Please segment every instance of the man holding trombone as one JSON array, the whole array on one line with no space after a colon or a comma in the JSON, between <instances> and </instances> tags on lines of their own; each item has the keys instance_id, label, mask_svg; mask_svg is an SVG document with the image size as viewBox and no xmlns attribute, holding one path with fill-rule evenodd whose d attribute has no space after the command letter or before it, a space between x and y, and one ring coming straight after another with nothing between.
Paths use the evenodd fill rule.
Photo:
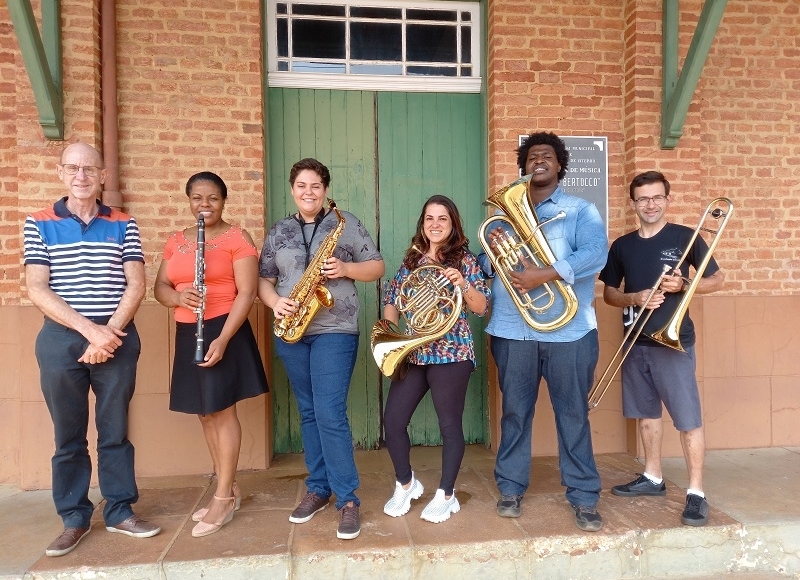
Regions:
<instances>
[{"instance_id":1,"label":"man holding trombone","mask_svg":"<svg viewBox=\"0 0 800 580\"><path fill-rule=\"evenodd\" d=\"M606 265L598 277L605 284L604 299L607 304L623 308L623 323L629 330L625 337L627 350L622 363L623 411L624 417L638 419L645 457L645 472L630 483L614 486L611 491L616 496L665 496L666 487L662 477L661 450L663 436L662 401L680 434L680 439L688 470L689 484L682 521L685 525L704 526L708 518L708 504L702 490L702 475L705 447L699 394L695 373L694 326L685 309L693 293L706 294L723 288L724 276L711 256L716 240L709 247L700 235L703 223L694 231L685 226L668 223L666 213L670 200L670 184L661 172L649 171L635 176L629 187L630 203L639 220L640 228L617 239L611 246ZM676 318L676 340L671 342L663 338L663 327ZM732 213L732 204L726 213L716 209L709 214L716 218ZM695 281L688 280L690 265L695 269ZM715 234L722 232L724 221Z\"/></svg>"}]
</instances>

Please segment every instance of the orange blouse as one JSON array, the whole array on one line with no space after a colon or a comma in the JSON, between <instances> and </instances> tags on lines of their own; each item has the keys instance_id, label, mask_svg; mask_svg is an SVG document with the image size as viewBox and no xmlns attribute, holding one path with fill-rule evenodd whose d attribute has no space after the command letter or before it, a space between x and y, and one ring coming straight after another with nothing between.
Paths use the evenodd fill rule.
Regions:
<instances>
[{"instance_id":1,"label":"orange blouse","mask_svg":"<svg viewBox=\"0 0 800 580\"><path fill-rule=\"evenodd\" d=\"M244 237L240 228L231 226L228 230L214 238L206 240L204 257L205 261L205 278L206 290L204 319L209 319L229 313L238 292L235 283L233 263L242 258L259 256L257 250ZM187 240L182 231L172 234L166 242L162 258L167 261L166 274L173 287L179 292L193 284L195 277L195 268L197 244L195 240ZM195 323L198 316L191 310L180 306L175 308L175 321Z\"/></svg>"}]
</instances>

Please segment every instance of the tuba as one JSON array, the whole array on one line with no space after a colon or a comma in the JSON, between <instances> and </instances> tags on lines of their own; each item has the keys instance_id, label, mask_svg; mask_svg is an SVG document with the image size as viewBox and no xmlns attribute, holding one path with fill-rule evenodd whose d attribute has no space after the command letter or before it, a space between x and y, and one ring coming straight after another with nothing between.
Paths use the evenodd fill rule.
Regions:
<instances>
[{"instance_id":1,"label":"tuba","mask_svg":"<svg viewBox=\"0 0 800 580\"><path fill-rule=\"evenodd\" d=\"M552 218L540 223L535 211L530 205L527 195L527 184L532 175L526 175L492 194L484 204L499 207L506 215L495 215L482 222L479 231L479 240L495 270L527 324L535 330L542 332L554 331L564 326L574 317L578 307L577 297L570 285L560 280L547 283L524 294L514 287L508 274L513 271L522 271L524 264L523 260L528 260L538 267L547 267L557 261L542 230L543 226L552 221L565 218L566 214L562 211ZM498 226L503 229L502 239L496 244L492 244L487 235Z\"/></svg>"},{"instance_id":2,"label":"tuba","mask_svg":"<svg viewBox=\"0 0 800 580\"><path fill-rule=\"evenodd\" d=\"M323 240L301 278L287 297L299 303L299 307L295 313L280 319L276 319L274 323L274 335L289 343L295 343L301 339L315 315L321 307L330 308L334 303L334 298L324 283L326 279L322 269L326 260L332 256L345 225L345 219L337 208L335 202L329 199L329 206L335 213L338 219L338 224Z\"/></svg>"},{"instance_id":3,"label":"tuba","mask_svg":"<svg viewBox=\"0 0 800 580\"><path fill-rule=\"evenodd\" d=\"M461 314L462 306L462 293L460 288L454 288L448 278L443 274L444 267L437 264L427 264L414 269L402 284L394 306L404 317L410 334L403 333L396 325L385 319L377 320L371 332L370 343L372 354L381 372L395 381L404 376L407 357L418 347L440 338L452 329Z\"/></svg>"},{"instance_id":4,"label":"tuba","mask_svg":"<svg viewBox=\"0 0 800 580\"><path fill-rule=\"evenodd\" d=\"M735 208L729 198L719 197L712 200L708 205L684 252L674 267L665 265L661 274L650 289L644 304L628 328L619 347L613 356L606 369L590 393L588 406L590 410L596 408L617 374L630 351L643 330L653 311L646 307L657 292L663 277L670 271L678 270L689 254L700 232L710 233L713 237L704 258L696 269L694 278L689 281L689 286L684 290L684 294L675 311L665 325L660 330L643 334L656 342L679 351L685 351L680 342L680 327L702 276L710 261L723 231ZM722 219L716 229L706 228L705 223L709 216L716 220Z\"/></svg>"}]
</instances>

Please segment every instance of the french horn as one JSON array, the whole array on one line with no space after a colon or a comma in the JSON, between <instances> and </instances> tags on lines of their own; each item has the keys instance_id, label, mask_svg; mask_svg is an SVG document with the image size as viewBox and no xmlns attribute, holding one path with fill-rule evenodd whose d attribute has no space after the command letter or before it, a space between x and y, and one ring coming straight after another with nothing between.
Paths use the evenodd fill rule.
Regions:
<instances>
[{"instance_id":1,"label":"french horn","mask_svg":"<svg viewBox=\"0 0 800 580\"><path fill-rule=\"evenodd\" d=\"M461 289L453 286L449 279L444 275L445 268L438 264L426 264L413 270L402 283L394 305L405 320L407 332L402 332L400 328L389 320L381 319L376 322L371 332L370 343L372 354L382 374L395 380L404 376L407 358L417 348L440 338L452 329L461 314L463 301Z\"/></svg>"},{"instance_id":2,"label":"french horn","mask_svg":"<svg viewBox=\"0 0 800 580\"><path fill-rule=\"evenodd\" d=\"M527 324L537 331L549 332L565 326L576 314L578 307L577 296L570 285L560 280L546 283L527 292L521 292L513 286L510 276L511 271L523 271L526 260L538 267L549 267L557 260L542 230L543 226L553 221L566 218L566 214L562 211L552 218L540 223L535 211L530 205L527 194L530 175L526 175L492 194L483 204L498 207L506 215L495 215L485 220L479 228L479 240L493 267ZM493 244L488 235L499 226L503 231L501 239Z\"/></svg>"}]
</instances>

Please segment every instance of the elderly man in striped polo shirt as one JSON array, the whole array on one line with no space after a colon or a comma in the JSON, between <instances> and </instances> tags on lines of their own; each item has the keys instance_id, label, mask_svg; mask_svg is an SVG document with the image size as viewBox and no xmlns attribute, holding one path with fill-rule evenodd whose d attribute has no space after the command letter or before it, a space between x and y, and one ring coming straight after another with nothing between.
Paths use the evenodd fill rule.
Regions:
<instances>
[{"instance_id":1,"label":"elderly man in striped polo shirt","mask_svg":"<svg viewBox=\"0 0 800 580\"><path fill-rule=\"evenodd\" d=\"M47 556L60 556L72 551L91 528L90 521L94 507L88 496L92 467L87 446L90 387L95 394L99 485L106 502L103 512L106 530L138 538L155 536L161 528L135 516L130 505L139 499L134 473L134 448L128 437L128 405L133 396L140 341L132 319L145 293L144 262L137 224L133 218L100 203L99 196L106 174L100 154L86 143L75 143L65 147L56 171L68 194L51 207L28 216L24 226L24 258L28 296L46 317L35 344L42 391L53 421L56 451L52 459L52 482L54 503L66 529L46 550Z\"/></svg>"}]
</instances>

